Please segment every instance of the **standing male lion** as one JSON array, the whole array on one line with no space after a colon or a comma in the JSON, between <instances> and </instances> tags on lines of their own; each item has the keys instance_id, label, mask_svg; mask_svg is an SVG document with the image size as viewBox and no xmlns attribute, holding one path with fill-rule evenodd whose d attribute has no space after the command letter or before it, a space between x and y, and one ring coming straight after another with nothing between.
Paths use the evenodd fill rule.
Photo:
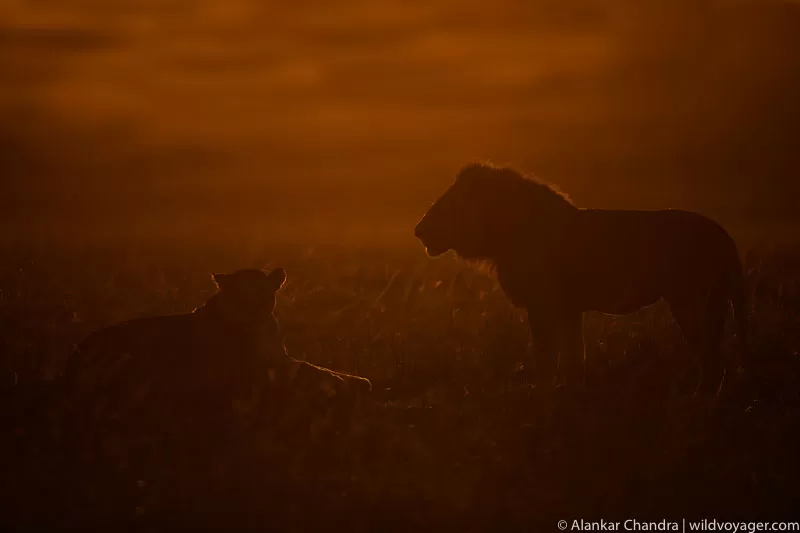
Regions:
<instances>
[{"instance_id":1,"label":"standing male lion","mask_svg":"<svg viewBox=\"0 0 800 533\"><path fill-rule=\"evenodd\" d=\"M701 387L708 392L718 390L725 369L721 352L724 327L729 307L733 307L738 335L745 343L745 317L742 268L736 244L720 225L696 213L677 210L646 211L581 209L552 187L526 178L512 169L473 163L460 171L453 185L433 204L414 230L432 258L452 249L463 258L489 260L494 264L501 287L514 305L527 309L538 377L543 384L552 383L559 359L568 383L581 383L584 370L583 312L592 310L615 315L628 314L664 298L694 355L702 365Z\"/></svg>"}]
</instances>

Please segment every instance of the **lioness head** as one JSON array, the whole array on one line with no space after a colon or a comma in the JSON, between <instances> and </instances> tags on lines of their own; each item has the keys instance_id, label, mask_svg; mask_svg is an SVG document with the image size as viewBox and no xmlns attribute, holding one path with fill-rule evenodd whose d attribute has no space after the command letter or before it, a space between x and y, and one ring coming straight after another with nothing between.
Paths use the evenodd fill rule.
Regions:
<instances>
[{"instance_id":1,"label":"lioness head","mask_svg":"<svg viewBox=\"0 0 800 533\"><path fill-rule=\"evenodd\" d=\"M219 306L225 315L238 322L253 322L262 320L272 315L275 307L277 291L282 287L286 280L286 273L281 267L268 272L258 269L245 269L227 274L213 273L213 278L219 289L216 299Z\"/></svg>"}]
</instances>

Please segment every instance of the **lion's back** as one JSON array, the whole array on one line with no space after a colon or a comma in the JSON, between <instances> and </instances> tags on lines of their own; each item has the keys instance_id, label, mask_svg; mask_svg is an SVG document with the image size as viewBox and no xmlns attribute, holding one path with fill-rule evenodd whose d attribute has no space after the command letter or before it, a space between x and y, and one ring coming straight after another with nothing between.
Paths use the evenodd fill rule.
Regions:
<instances>
[{"instance_id":1,"label":"lion's back","mask_svg":"<svg viewBox=\"0 0 800 533\"><path fill-rule=\"evenodd\" d=\"M727 285L741 279L741 265L736 244L727 232L713 220L694 212L677 210L641 211L583 210L580 215L584 218L583 231L578 242L579 249L576 259L583 268L591 271L581 279L597 281L594 290L590 287L581 287L590 299L595 292L608 299L613 290L620 307L649 303L663 297L668 298L676 293L705 292L714 289L722 289L719 284Z\"/></svg>"},{"instance_id":2,"label":"lion's back","mask_svg":"<svg viewBox=\"0 0 800 533\"><path fill-rule=\"evenodd\" d=\"M528 307L560 305L615 314L626 314L676 294L701 293L716 289L726 291L741 278L741 265L735 243L725 230L715 222L697 213L677 210L648 211L579 209L576 217L564 229L547 235L544 241L528 243L528 247L520 247L517 260L497 268L502 286L514 304Z\"/></svg>"},{"instance_id":3,"label":"lion's back","mask_svg":"<svg viewBox=\"0 0 800 533\"><path fill-rule=\"evenodd\" d=\"M633 265L640 263L650 268L668 267L674 273L675 267L691 269L695 271L708 267L717 268L739 262L736 246L729 234L716 222L700 214L689 211L677 210L644 211L624 210L581 210L581 216L583 220L580 245L595 255L594 259L599 259L602 266L602 256L608 257L612 262Z\"/></svg>"}]
</instances>

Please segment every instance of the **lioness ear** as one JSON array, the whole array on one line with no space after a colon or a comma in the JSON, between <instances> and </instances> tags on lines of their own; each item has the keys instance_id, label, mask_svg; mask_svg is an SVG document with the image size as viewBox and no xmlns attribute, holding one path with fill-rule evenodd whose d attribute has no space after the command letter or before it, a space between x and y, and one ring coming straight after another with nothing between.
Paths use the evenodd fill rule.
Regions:
<instances>
[{"instance_id":1,"label":"lioness ear","mask_svg":"<svg viewBox=\"0 0 800 533\"><path fill-rule=\"evenodd\" d=\"M230 276L229 274L213 273L212 276L215 283L220 290L223 290L225 286L229 280Z\"/></svg>"},{"instance_id":2,"label":"lioness ear","mask_svg":"<svg viewBox=\"0 0 800 533\"><path fill-rule=\"evenodd\" d=\"M284 268L277 268L270 272L267 276L267 280L271 289L277 292L281 288L285 282L287 277Z\"/></svg>"}]
</instances>

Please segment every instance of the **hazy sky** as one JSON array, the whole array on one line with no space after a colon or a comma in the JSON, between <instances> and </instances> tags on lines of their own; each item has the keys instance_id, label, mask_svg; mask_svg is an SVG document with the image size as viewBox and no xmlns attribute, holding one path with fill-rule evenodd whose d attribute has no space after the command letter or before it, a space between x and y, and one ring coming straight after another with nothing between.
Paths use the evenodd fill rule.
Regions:
<instances>
[{"instance_id":1,"label":"hazy sky","mask_svg":"<svg viewBox=\"0 0 800 533\"><path fill-rule=\"evenodd\" d=\"M0 161L11 185L7 198L21 211L34 204L60 207L54 213L101 211L135 197L141 213L176 203L215 212L232 203L244 211L311 206L337 208L339 198L398 212L418 210L450 182L458 167L477 158L509 163L559 184L581 204L602 207L687 207L722 213L747 212L751 216L789 217L798 192L800 113L800 3L763 0L508 0L469 2L450 0L357 1L163 0L1 0L0 9Z\"/></svg>"}]
</instances>

